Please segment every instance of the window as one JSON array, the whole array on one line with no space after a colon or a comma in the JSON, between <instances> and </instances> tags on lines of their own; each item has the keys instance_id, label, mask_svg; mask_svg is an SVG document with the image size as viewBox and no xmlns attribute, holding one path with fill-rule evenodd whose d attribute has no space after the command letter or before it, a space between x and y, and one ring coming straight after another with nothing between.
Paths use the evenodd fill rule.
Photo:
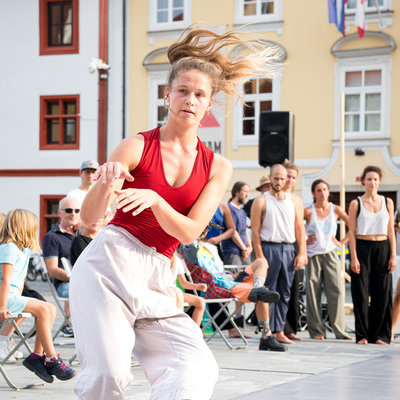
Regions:
<instances>
[{"instance_id":1,"label":"window","mask_svg":"<svg viewBox=\"0 0 400 400\"><path fill-rule=\"evenodd\" d=\"M273 23L282 22L282 0L235 0L235 24L258 23L268 23L261 29L271 30L268 26L269 23ZM274 26L273 29L281 30L281 25L277 26Z\"/></svg>"},{"instance_id":2,"label":"window","mask_svg":"<svg viewBox=\"0 0 400 400\"><path fill-rule=\"evenodd\" d=\"M390 131L389 127L390 117L390 79L391 61L390 55L389 56L357 57L345 59L339 59L337 65L337 73L339 78L336 83L336 106L337 112L335 118L336 132L335 137L339 139L340 133L340 92L344 93L344 122L345 138L347 139L356 141L362 139L381 139L390 137Z\"/></svg>"},{"instance_id":3,"label":"window","mask_svg":"<svg viewBox=\"0 0 400 400\"><path fill-rule=\"evenodd\" d=\"M279 86L277 79L261 78L262 77L252 79L244 85L244 105L237 104L235 111L235 132L234 145L254 145L258 145L259 119L260 112L267 111L277 110L279 102L278 98L279 94L278 86Z\"/></svg>"},{"instance_id":4,"label":"window","mask_svg":"<svg viewBox=\"0 0 400 400\"><path fill-rule=\"evenodd\" d=\"M41 96L40 101L40 150L56 150L79 149L79 95L68 95L64 96Z\"/></svg>"},{"instance_id":5,"label":"window","mask_svg":"<svg viewBox=\"0 0 400 400\"><path fill-rule=\"evenodd\" d=\"M40 0L40 55L61 54L70 54L79 52L79 13L78 8L79 4L78 0L61 1L51 0Z\"/></svg>"},{"instance_id":6,"label":"window","mask_svg":"<svg viewBox=\"0 0 400 400\"><path fill-rule=\"evenodd\" d=\"M185 29L191 22L191 0L150 0L149 4L150 8L149 17L149 31L160 30L164 30Z\"/></svg>"},{"instance_id":7,"label":"window","mask_svg":"<svg viewBox=\"0 0 400 400\"><path fill-rule=\"evenodd\" d=\"M368 12L377 12L377 4L380 10L389 8L388 7L388 1L386 0L366 0L365 5L365 11ZM355 12L358 0L348 0L346 4L346 11L350 11L349 12L353 11Z\"/></svg>"},{"instance_id":8,"label":"window","mask_svg":"<svg viewBox=\"0 0 400 400\"><path fill-rule=\"evenodd\" d=\"M270 14L274 14L274 5L275 1L273 0L243 0L242 5L243 9L242 10L243 16L250 16L248 17L255 16L262 16Z\"/></svg>"},{"instance_id":9,"label":"window","mask_svg":"<svg viewBox=\"0 0 400 400\"><path fill-rule=\"evenodd\" d=\"M359 70L351 70L345 72L345 86L344 90L345 96L345 132L350 133L363 132L367 133L372 132L376 134L381 132L382 96L382 69L365 70L361 69Z\"/></svg>"},{"instance_id":10,"label":"window","mask_svg":"<svg viewBox=\"0 0 400 400\"><path fill-rule=\"evenodd\" d=\"M164 96L166 85L167 84L158 84L156 85L157 95L157 105L156 103L157 111L157 119L156 123L158 127L159 126L164 125L167 121L168 115L168 111L165 106L164 101Z\"/></svg>"},{"instance_id":11,"label":"window","mask_svg":"<svg viewBox=\"0 0 400 400\"><path fill-rule=\"evenodd\" d=\"M53 228L55 224L59 222L58 214L59 202L66 195L40 195L40 237L39 239L41 244L45 234Z\"/></svg>"},{"instance_id":12,"label":"window","mask_svg":"<svg viewBox=\"0 0 400 400\"><path fill-rule=\"evenodd\" d=\"M392 25L392 0L365 0L365 14L366 30L369 23L378 23L380 29L382 29ZM346 7L346 25L355 24L355 16L357 5L358 0L347 0Z\"/></svg>"},{"instance_id":13,"label":"window","mask_svg":"<svg viewBox=\"0 0 400 400\"><path fill-rule=\"evenodd\" d=\"M165 124L167 120L168 116L168 110L164 106L164 96L166 85L168 71L167 70L163 71L149 71L149 126L152 130L155 126L160 126Z\"/></svg>"}]
</instances>

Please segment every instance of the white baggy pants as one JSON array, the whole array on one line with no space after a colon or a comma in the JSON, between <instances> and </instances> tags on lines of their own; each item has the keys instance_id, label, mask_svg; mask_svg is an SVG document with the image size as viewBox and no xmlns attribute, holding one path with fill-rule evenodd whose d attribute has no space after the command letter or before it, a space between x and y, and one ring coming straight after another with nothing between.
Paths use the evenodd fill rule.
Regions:
<instances>
[{"instance_id":1,"label":"white baggy pants","mask_svg":"<svg viewBox=\"0 0 400 400\"><path fill-rule=\"evenodd\" d=\"M103 400L124 399L123 390L133 380L130 371L132 350L152 386L151 399L192 399L205 400L209 399L218 376L218 368L214 357L202 338L201 330L183 311L177 308L172 299L167 293L165 287L170 278L170 260L152 248L147 247L123 229L111 225L101 231L80 256L73 268L70 285L70 304L77 354L83 368L75 385L75 392L80 400Z\"/></svg>"}]
</instances>

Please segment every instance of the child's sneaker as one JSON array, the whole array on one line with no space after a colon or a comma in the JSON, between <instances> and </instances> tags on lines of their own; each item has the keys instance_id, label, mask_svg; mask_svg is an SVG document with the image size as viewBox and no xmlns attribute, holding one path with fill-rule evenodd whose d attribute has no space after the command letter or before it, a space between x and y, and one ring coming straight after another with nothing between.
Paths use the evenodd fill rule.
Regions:
<instances>
[{"instance_id":1,"label":"child's sneaker","mask_svg":"<svg viewBox=\"0 0 400 400\"><path fill-rule=\"evenodd\" d=\"M53 357L50 362L46 362L46 367L48 372L52 375L56 376L59 380L64 380L62 381L68 380L75 376L76 375L76 371L66 365L63 361L59 355L57 355L58 358Z\"/></svg>"},{"instance_id":2,"label":"child's sneaker","mask_svg":"<svg viewBox=\"0 0 400 400\"><path fill-rule=\"evenodd\" d=\"M65 337L74 337L74 333L72 328L68 325L64 325L64 326L61 330L62 335Z\"/></svg>"},{"instance_id":3,"label":"child's sneaker","mask_svg":"<svg viewBox=\"0 0 400 400\"><path fill-rule=\"evenodd\" d=\"M8 341L6 336L1 336L0 334L0 362L4 362L2 361L6 358L10 351L8 347ZM16 359L13 354L12 356L9 357L6 363L8 364L15 363L16 363Z\"/></svg>"},{"instance_id":4,"label":"child's sneaker","mask_svg":"<svg viewBox=\"0 0 400 400\"><path fill-rule=\"evenodd\" d=\"M8 338L7 345L10 352L16 345L12 337L12 335L9 335ZM16 360L21 359L23 358L23 354L21 351L17 350L16 350L13 355L14 356Z\"/></svg>"},{"instance_id":5,"label":"child's sneaker","mask_svg":"<svg viewBox=\"0 0 400 400\"><path fill-rule=\"evenodd\" d=\"M54 379L50 373L48 371L44 363L44 358L36 354L32 353L25 359L24 358L23 365L31 371L35 373L38 377L48 383L53 383Z\"/></svg>"}]
</instances>

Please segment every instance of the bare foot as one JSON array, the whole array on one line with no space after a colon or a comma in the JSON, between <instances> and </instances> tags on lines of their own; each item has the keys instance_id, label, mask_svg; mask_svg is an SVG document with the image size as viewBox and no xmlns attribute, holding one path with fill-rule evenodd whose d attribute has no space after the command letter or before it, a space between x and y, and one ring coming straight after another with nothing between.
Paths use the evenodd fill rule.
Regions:
<instances>
[{"instance_id":1,"label":"bare foot","mask_svg":"<svg viewBox=\"0 0 400 400\"><path fill-rule=\"evenodd\" d=\"M282 331L274 333L274 337L278 340L278 342L286 344L294 344L294 342L285 336L283 332Z\"/></svg>"},{"instance_id":2,"label":"bare foot","mask_svg":"<svg viewBox=\"0 0 400 400\"><path fill-rule=\"evenodd\" d=\"M387 343L379 339L374 343L381 345L387 345Z\"/></svg>"},{"instance_id":3,"label":"bare foot","mask_svg":"<svg viewBox=\"0 0 400 400\"><path fill-rule=\"evenodd\" d=\"M240 334L239 333L236 328L232 328L230 329L229 330L229 338L241 338ZM247 339L251 338L250 337L242 332L243 337Z\"/></svg>"},{"instance_id":4,"label":"bare foot","mask_svg":"<svg viewBox=\"0 0 400 400\"><path fill-rule=\"evenodd\" d=\"M317 335L313 337L312 338L312 339L317 340L325 340L325 336L321 335Z\"/></svg>"},{"instance_id":5,"label":"bare foot","mask_svg":"<svg viewBox=\"0 0 400 400\"><path fill-rule=\"evenodd\" d=\"M296 335L296 334L292 332L292 333L285 334L289 339L294 340L301 341L302 339Z\"/></svg>"},{"instance_id":6,"label":"bare foot","mask_svg":"<svg viewBox=\"0 0 400 400\"><path fill-rule=\"evenodd\" d=\"M354 340L354 338L350 336L346 337L341 339L347 340L351 340L350 341Z\"/></svg>"},{"instance_id":7,"label":"bare foot","mask_svg":"<svg viewBox=\"0 0 400 400\"><path fill-rule=\"evenodd\" d=\"M365 338L363 339L359 339L361 340L357 341L357 344L361 344L364 345L368 344L368 342Z\"/></svg>"}]
</instances>

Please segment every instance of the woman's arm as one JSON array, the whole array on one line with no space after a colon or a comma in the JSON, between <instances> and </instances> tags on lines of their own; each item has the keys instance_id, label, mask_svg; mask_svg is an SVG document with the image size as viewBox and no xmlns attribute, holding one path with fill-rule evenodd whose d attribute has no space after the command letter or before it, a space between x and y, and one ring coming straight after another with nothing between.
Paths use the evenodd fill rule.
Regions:
<instances>
[{"instance_id":1,"label":"woman's arm","mask_svg":"<svg viewBox=\"0 0 400 400\"><path fill-rule=\"evenodd\" d=\"M133 215L137 215L146 208L151 208L158 222L163 230L178 240L183 244L189 244L198 238L208 224L215 212L224 194L232 174L232 165L228 160L219 155L215 155L209 181L205 186L186 217L175 210L162 198L154 191L146 189L130 189L122 191L115 191L118 195L116 199L118 204L116 208L122 208L122 212L129 212L134 208Z\"/></svg>"},{"instance_id":2,"label":"woman's arm","mask_svg":"<svg viewBox=\"0 0 400 400\"><path fill-rule=\"evenodd\" d=\"M0 294L0 320L4 320L7 319L10 312L7 307L12 274L13 268L13 264L3 263L1 265L1 271Z\"/></svg>"},{"instance_id":3,"label":"woman's arm","mask_svg":"<svg viewBox=\"0 0 400 400\"><path fill-rule=\"evenodd\" d=\"M359 274L360 272L360 264L357 256L356 247L356 237L357 221L358 201L354 200L350 203L349 210L349 233L348 231L349 237L349 245L351 265L351 269L354 273Z\"/></svg>"},{"instance_id":4,"label":"woman's arm","mask_svg":"<svg viewBox=\"0 0 400 400\"><path fill-rule=\"evenodd\" d=\"M347 214L340 206L336 205L335 206L335 215L336 215L338 219L342 220L348 227L349 225L349 217ZM347 232L345 235L338 243L339 246L344 245L349 241L349 231L347 231Z\"/></svg>"},{"instance_id":5,"label":"woman's arm","mask_svg":"<svg viewBox=\"0 0 400 400\"><path fill-rule=\"evenodd\" d=\"M307 264L308 260L307 256L306 239L305 229L304 224L304 209L302 201L298 196L292 195L293 201L295 208L295 234L297 246L297 254L295 258L294 263L296 270L300 269Z\"/></svg>"},{"instance_id":6,"label":"woman's arm","mask_svg":"<svg viewBox=\"0 0 400 400\"><path fill-rule=\"evenodd\" d=\"M387 206L389 214L388 233L388 238L390 246L390 257L389 262L388 269L390 273L394 271L397 266L396 249L396 240L394 228L394 205L392 199L388 198L387 201Z\"/></svg>"},{"instance_id":7,"label":"woman's arm","mask_svg":"<svg viewBox=\"0 0 400 400\"><path fill-rule=\"evenodd\" d=\"M80 213L82 221L87 225L95 223L106 213L107 209L113 198L115 191L121 189L124 179L131 181L134 179L129 172L136 167L140 160L144 146L144 139L142 135L137 135L129 138L122 141L113 152L109 158L108 162L99 167L94 176L97 181L85 197Z\"/></svg>"},{"instance_id":8,"label":"woman's arm","mask_svg":"<svg viewBox=\"0 0 400 400\"><path fill-rule=\"evenodd\" d=\"M231 213L229 208L226 203L221 203L220 206L221 212L224 218L224 223L226 227L226 231L217 236L211 238L206 241L210 243L214 245L215 245L219 243L223 240L229 239L230 238L234 235L235 231L235 227Z\"/></svg>"}]
</instances>

